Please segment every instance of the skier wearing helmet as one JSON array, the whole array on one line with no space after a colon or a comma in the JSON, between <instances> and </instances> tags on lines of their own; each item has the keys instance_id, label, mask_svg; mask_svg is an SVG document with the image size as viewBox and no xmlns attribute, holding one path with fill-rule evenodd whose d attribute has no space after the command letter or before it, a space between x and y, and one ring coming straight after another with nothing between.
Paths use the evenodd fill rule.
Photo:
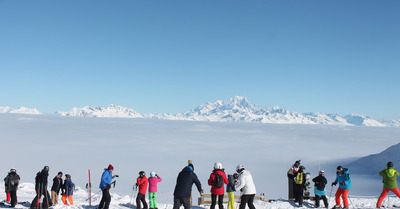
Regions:
<instances>
[{"instance_id":1,"label":"skier wearing helmet","mask_svg":"<svg viewBox=\"0 0 400 209\"><path fill-rule=\"evenodd\" d=\"M148 209L148 206L146 202L145 196L148 184L148 180L146 176L144 171L140 171L139 174L139 178L138 176L136 185L139 186L139 191L137 195L136 201L137 209L141 209L141 201L144 209Z\"/></svg>"},{"instance_id":2,"label":"skier wearing helmet","mask_svg":"<svg viewBox=\"0 0 400 209\"><path fill-rule=\"evenodd\" d=\"M312 179L315 185L314 189L315 199L315 206L318 208L320 205L320 198L322 198L324 202L325 208L328 208L328 201L326 197L325 185L327 184L327 180L324 175L324 171L322 170L320 170L318 176Z\"/></svg>"},{"instance_id":3,"label":"skier wearing helmet","mask_svg":"<svg viewBox=\"0 0 400 209\"><path fill-rule=\"evenodd\" d=\"M349 207L348 200L347 196L351 188L351 181L349 172L347 168L343 168L342 166L338 166L337 169L337 176L335 182L332 183L332 186L336 186L337 183L339 183L339 187L335 195L336 206L335 204L334 208L341 208L341 203L340 196L342 196L344 206L343 209L348 209Z\"/></svg>"},{"instance_id":4,"label":"skier wearing helmet","mask_svg":"<svg viewBox=\"0 0 400 209\"><path fill-rule=\"evenodd\" d=\"M253 202L256 193L256 189L251 173L245 169L243 165L239 165L236 167L236 171L239 175L238 176L238 183L235 187L235 190L239 190L242 192L241 199L240 209L245 209L247 203L249 208L251 209L255 209Z\"/></svg>"},{"instance_id":5,"label":"skier wearing helmet","mask_svg":"<svg viewBox=\"0 0 400 209\"><path fill-rule=\"evenodd\" d=\"M306 181L304 180L306 179L304 174L305 168L305 167L301 165L299 168L298 173L297 171L294 175L294 179L295 183L294 190L295 202L298 202L300 207L304 206L303 205L303 196L304 186Z\"/></svg>"},{"instance_id":6,"label":"skier wearing helmet","mask_svg":"<svg viewBox=\"0 0 400 209\"><path fill-rule=\"evenodd\" d=\"M218 196L218 203L219 209L223 209L223 204L224 192L225 192L224 188L224 184L228 184L229 180L227 178L221 163L217 161L214 165L214 169L210 175L209 180L208 178L208 183L211 187L211 198L212 202L210 208L210 209L214 209L215 208L217 196Z\"/></svg>"},{"instance_id":7,"label":"skier wearing helmet","mask_svg":"<svg viewBox=\"0 0 400 209\"><path fill-rule=\"evenodd\" d=\"M399 172L397 171L393 168L393 164L392 162L388 162L387 165L387 167L378 174L383 177L383 181L384 185L383 186L383 190L379 198L378 197L377 208L380 208L384 199L387 195L389 191L391 191L399 197L400 197L400 193L397 184L397 176L399 176Z\"/></svg>"},{"instance_id":8,"label":"skier wearing helmet","mask_svg":"<svg viewBox=\"0 0 400 209\"><path fill-rule=\"evenodd\" d=\"M15 207L15 206L17 202L17 191L19 183L20 177L17 173L16 169L14 168L12 168L5 179L5 185L6 185L10 195L10 199L11 207Z\"/></svg>"},{"instance_id":9,"label":"skier wearing helmet","mask_svg":"<svg viewBox=\"0 0 400 209\"><path fill-rule=\"evenodd\" d=\"M149 184L149 201L150 209L158 209L158 205L156 200L157 192L157 183L162 181L162 180L155 172L151 172L148 180Z\"/></svg>"}]
</instances>

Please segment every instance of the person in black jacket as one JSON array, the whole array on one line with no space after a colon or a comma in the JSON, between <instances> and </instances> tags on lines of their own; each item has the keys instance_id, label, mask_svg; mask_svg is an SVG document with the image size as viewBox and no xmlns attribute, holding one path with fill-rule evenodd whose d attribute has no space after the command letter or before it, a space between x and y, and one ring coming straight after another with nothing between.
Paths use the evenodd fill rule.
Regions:
<instances>
[{"instance_id":1,"label":"person in black jacket","mask_svg":"<svg viewBox=\"0 0 400 209\"><path fill-rule=\"evenodd\" d=\"M16 193L18 188L20 177L17 173L15 168L12 168L6 178L5 183L7 186L8 190L10 194L10 199L11 207L15 207L15 206L17 202L17 193Z\"/></svg>"},{"instance_id":2,"label":"person in black jacket","mask_svg":"<svg viewBox=\"0 0 400 209\"><path fill-rule=\"evenodd\" d=\"M62 178L63 173L60 171L53 179L53 184L51 190L51 201L53 205L59 204L58 203L58 201L59 193L62 187L63 187Z\"/></svg>"},{"instance_id":3,"label":"person in black jacket","mask_svg":"<svg viewBox=\"0 0 400 209\"><path fill-rule=\"evenodd\" d=\"M181 205L183 205L185 209L190 209L190 202L191 190L193 183L195 184L201 196L203 194L203 190L202 189L201 184L197 176L194 172L194 168L193 164L190 164L184 168L183 169L179 174L177 178L177 181L176 186L174 192L174 204L173 209L179 209Z\"/></svg>"},{"instance_id":4,"label":"person in black jacket","mask_svg":"<svg viewBox=\"0 0 400 209\"><path fill-rule=\"evenodd\" d=\"M315 206L318 208L320 205L320 198L322 198L324 202L325 208L328 208L328 202L326 197L325 186L327 184L327 180L324 175L324 171L322 169L320 172L319 170L319 175L312 180L315 184L314 192L315 196Z\"/></svg>"},{"instance_id":5,"label":"person in black jacket","mask_svg":"<svg viewBox=\"0 0 400 209\"><path fill-rule=\"evenodd\" d=\"M304 166L300 166L299 169L299 171L294 174L295 187L294 188L295 194L294 192L295 198L295 202L298 202L300 207L304 206L303 205L303 194L305 182L305 177L304 172L305 168Z\"/></svg>"},{"instance_id":6,"label":"person in black jacket","mask_svg":"<svg viewBox=\"0 0 400 209\"><path fill-rule=\"evenodd\" d=\"M35 180L35 189L37 194L33 200L31 204L31 209L41 208L44 209L48 209L52 204L50 200L49 202L50 195L48 191L47 192L49 166L46 166L36 175ZM44 194L43 202L40 206L41 198Z\"/></svg>"}]
</instances>

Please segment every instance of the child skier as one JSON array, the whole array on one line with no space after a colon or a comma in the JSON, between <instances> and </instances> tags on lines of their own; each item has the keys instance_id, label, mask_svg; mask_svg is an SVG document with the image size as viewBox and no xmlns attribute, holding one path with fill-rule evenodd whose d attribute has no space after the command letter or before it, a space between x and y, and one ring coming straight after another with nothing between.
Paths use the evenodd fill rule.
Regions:
<instances>
[{"instance_id":1,"label":"child skier","mask_svg":"<svg viewBox=\"0 0 400 209\"><path fill-rule=\"evenodd\" d=\"M136 185L139 187L139 191L137 195L136 201L137 209L141 209L141 202L143 203L143 207L144 209L148 209L148 206L145 199L145 196L148 184L148 180L146 176L144 171L140 171L139 174L139 178L138 176Z\"/></svg>"},{"instance_id":2,"label":"child skier","mask_svg":"<svg viewBox=\"0 0 400 209\"><path fill-rule=\"evenodd\" d=\"M162 181L162 180L155 172L151 172L150 174L150 178L148 179L149 187L149 199L150 209L158 209L158 205L156 200L157 190L157 183Z\"/></svg>"},{"instance_id":3,"label":"child skier","mask_svg":"<svg viewBox=\"0 0 400 209\"><path fill-rule=\"evenodd\" d=\"M228 176L228 180L229 182L227 186L226 191L228 195L229 200L228 201L228 209L235 209L234 194L235 190L236 178L235 180L234 175L229 174ZM236 177L237 179L237 174Z\"/></svg>"},{"instance_id":4,"label":"child skier","mask_svg":"<svg viewBox=\"0 0 400 209\"><path fill-rule=\"evenodd\" d=\"M229 182L224 171L221 163L217 161L214 165L214 169L210 175L209 180L208 178L208 183L211 187L211 198L212 202L210 208L210 209L214 209L216 204L217 198L218 196L218 201L219 209L223 209L223 204L224 192L225 192L224 188L224 184L228 184Z\"/></svg>"},{"instance_id":5,"label":"child skier","mask_svg":"<svg viewBox=\"0 0 400 209\"><path fill-rule=\"evenodd\" d=\"M305 168L304 166L300 166L298 172L297 171L294 175L294 179L295 183L294 192L295 202L298 202L300 207L304 206L303 205L303 196L304 186L306 181L305 180L304 172Z\"/></svg>"},{"instance_id":6,"label":"child skier","mask_svg":"<svg viewBox=\"0 0 400 209\"><path fill-rule=\"evenodd\" d=\"M347 196L351 188L351 181L348 169L341 166L338 166L337 169L337 176L335 182L332 183L332 186L336 186L337 183L339 183L339 187L335 195L336 206L335 204L334 208L341 208L341 203L340 196L342 196L344 206L343 209L348 209L349 205Z\"/></svg>"},{"instance_id":7,"label":"child skier","mask_svg":"<svg viewBox=\"0 0 400 209\"><path fill-rule=\"evenodd\" d=\"M15 206L17 202L17 191L19 183L20 177L17 173L16 169L14 168L12 168L9 173L5 179L5 183L8 191L10 195L11 207L15 207Z\"/></svg>"},{"instance_id":8,"label":"child skier","mask_svg":"<svg viewBox=\"0 0 400 209\"><path fill-rule=\"evenodd\" d=\"M393 164L392 162L388 162L387 165L387 167L378 174L383 177L383 181L384 185L383 186L383 190L379 198L378 197L377 208L380 208L384 199L388 193L390 191L391 191L399 197L400 197L400 193L397 184L397 176L399 176L399 172L398 172L393 168Z\"/></svg>"},{"instance_id":9,"label":"child skier","mask_svg":"<svg viewBox=\"0 0 400 209\"><path fill-rule=\"evenodd\" d=\"M320 205L320 198L322 198L324 202L325 208L328 208L328 202L326 197L325 186L327 184L327 180L324 175L324 171L322 169L320 172L319 170L319 175L312 180L315 184L314 190L315 198L315 206L318 208Z\"/></svg>"},{"instance_id":10,"label":"child skier","mask_svg":"<svg viewBox=\"0 0 400 209\"><path fill-rule=\"evenodd\" d=\"M71 176L68 174L65 175L65 180L63 185L64 189L64 191L62 197L62 202L66 205L68 205L67 198L71 206L72 204L73 206L73 196L74 184L71 179Z\"/></svg>"}]
</instances>

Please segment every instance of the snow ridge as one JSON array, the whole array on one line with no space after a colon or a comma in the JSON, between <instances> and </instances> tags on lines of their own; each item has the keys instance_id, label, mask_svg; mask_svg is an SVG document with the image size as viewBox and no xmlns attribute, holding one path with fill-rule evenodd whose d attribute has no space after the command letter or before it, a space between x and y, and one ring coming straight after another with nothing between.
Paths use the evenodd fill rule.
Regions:
<instances>
[{"instance_id":1,"label":"snow ridge","mask_svg":"<svg viewBox=\"0 0 400 209\"><path fill-rule=\"evenodd\" d=\"M33 108L21 107L17 109L14 109L10 107L6 106L7 107L0 107L0 113L4 113L19 114L28 114L35 115L42 114L37 109Z\"/></svg>"},{"instance_id":2,"label":"snow ridge","mask_svg":"<svg viewBox=\"0 0 400 209\"><path fill-rule=\"evenodd\" d=\"M56 112L63 116L86 117L114 117L137 118L146 118L170 120L208 121L211 122L248 122L263 123L286 124L311 124L334 125L357 126L389 126L388 124L384 124L367 116L353 114L342 116L336 114L314 113L306 113L302 114L285 109L278 106L270 108L262 108L257 105L250 103L246 97L238 96L224 100L218 100L214 102L208 102L194 109L175 114L140 114L132 109L115 105L111 105L106 108L101 107L93 108L89 107L79 108L74 107L68 112Z\"/></svg>"}]
</instances>

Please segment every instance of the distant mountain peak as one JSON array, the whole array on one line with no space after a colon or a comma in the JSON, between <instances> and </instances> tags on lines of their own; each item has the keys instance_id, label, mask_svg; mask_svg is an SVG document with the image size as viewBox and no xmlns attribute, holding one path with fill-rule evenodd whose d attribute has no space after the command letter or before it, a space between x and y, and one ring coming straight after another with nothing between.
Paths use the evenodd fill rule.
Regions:
<instances>
[{"instance_id":1,"label":"distant mountain peak","mask_svg":"<svg viewBox=\"0 0 400 209\"><path fill-rule=\"evenodd\" d=\"M41 114L37 109L33 108L21 107L17 109L13 109L13 108L7 106L5 107L0 107L0 113L4 113L19 114L30 114L34 115Z\"/></svg>"}]
</instances>

